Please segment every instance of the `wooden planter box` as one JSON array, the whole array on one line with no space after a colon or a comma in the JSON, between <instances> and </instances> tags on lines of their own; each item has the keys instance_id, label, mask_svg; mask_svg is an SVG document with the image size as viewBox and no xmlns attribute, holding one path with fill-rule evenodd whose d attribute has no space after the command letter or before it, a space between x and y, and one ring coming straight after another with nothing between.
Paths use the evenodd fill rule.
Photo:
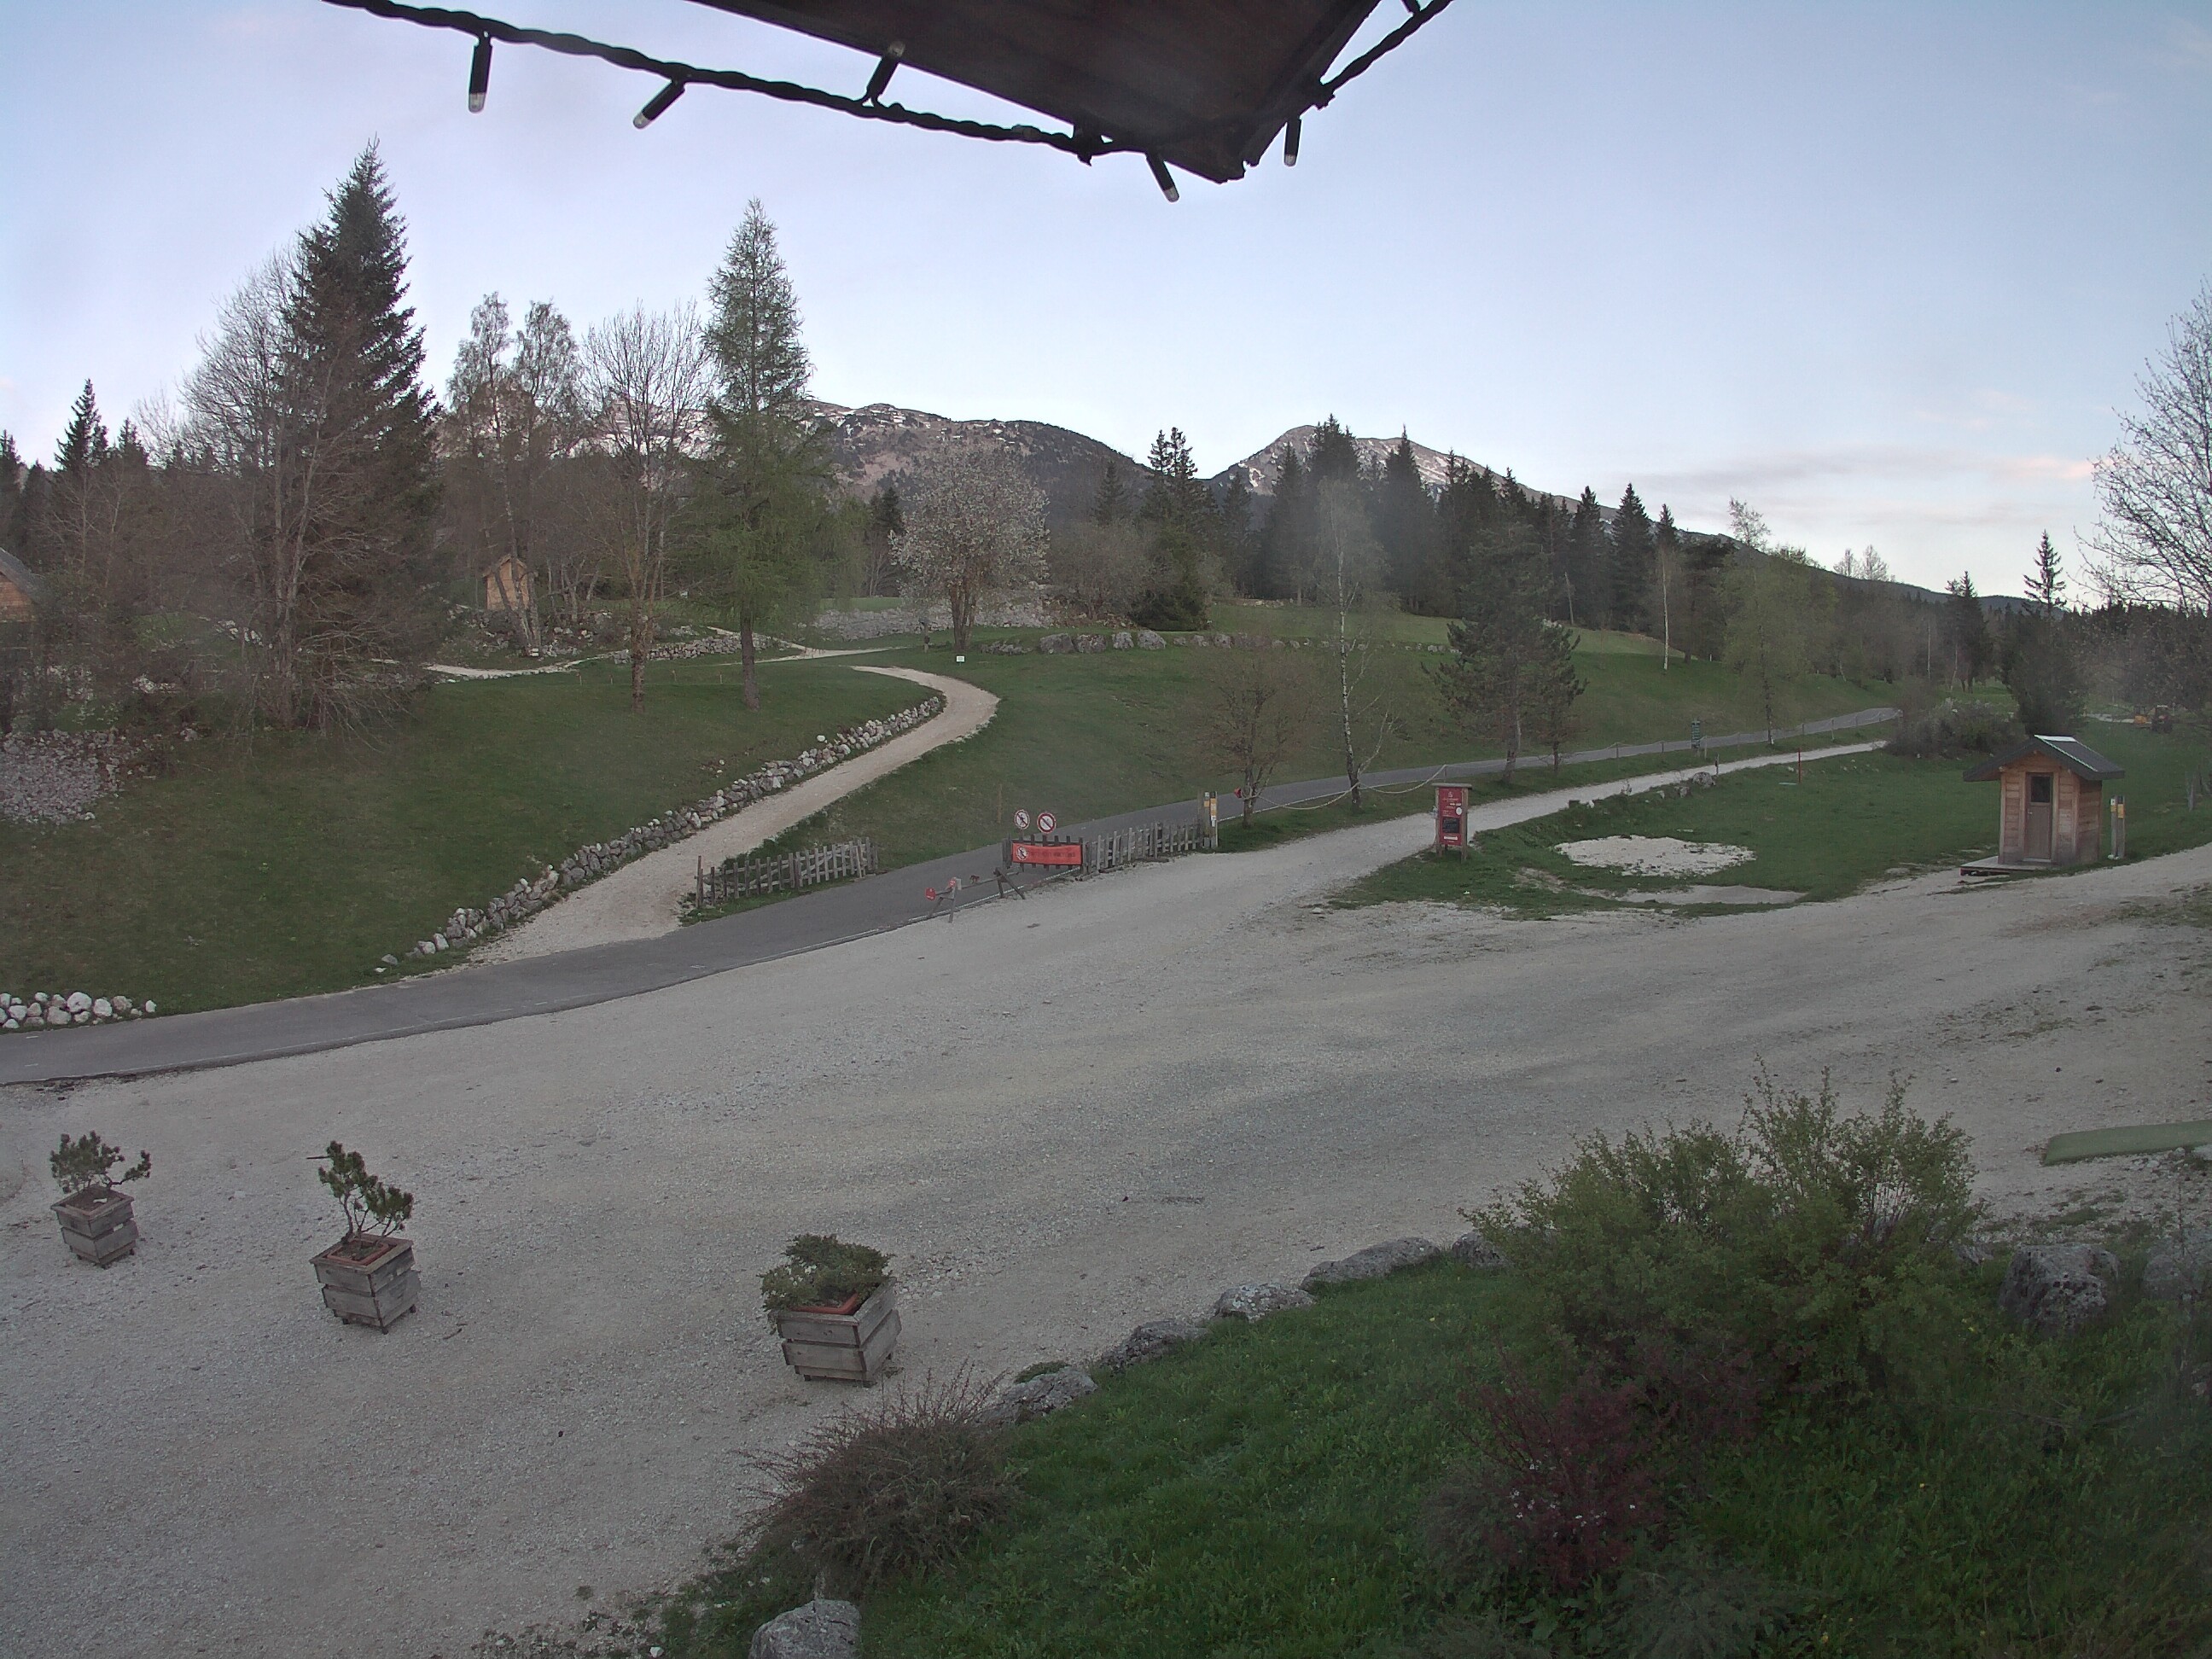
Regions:
<instances>
[{"instance_id":1,"label":"wooden planter box","mask_svg":"<svg viewBox=\"0 0 2212 1659\"><path fill-rule=\"evenodd\" d=\"M132 1199L112 1188L94 1188L67 1197L52 1206L70 1249L79 1258L102 1268L134 1252L138 1235L134 1223Z\"/></svg>"},{"instance_id":2,"label":"wooden planter box","mask_svg":"<svg viewBox=\"0 0 2212 1659\"><path fill-rule=\"evenodd\" d=\"M414 1308L420 1288L410 1239L393 1236L357 1241L349 1237L312 1259L325 1305L344 1322L366 1325L384 1332Z\"/></svg>"},{"instance_id":3,"label":"wooden planter box","mask_svg":"<svg viewBox=\"0 0 2212 1659\"><path fill-rule=\"evenodd\" d=\"M771 1315L782 1341L783 1358L799 1375L811 1380L836 1380L872 1383L879 1376L893 1350L900 1328L894 1284L887 1282L850 1310L813 1309L776 1311Z\"/></svg>"}]
</instances>

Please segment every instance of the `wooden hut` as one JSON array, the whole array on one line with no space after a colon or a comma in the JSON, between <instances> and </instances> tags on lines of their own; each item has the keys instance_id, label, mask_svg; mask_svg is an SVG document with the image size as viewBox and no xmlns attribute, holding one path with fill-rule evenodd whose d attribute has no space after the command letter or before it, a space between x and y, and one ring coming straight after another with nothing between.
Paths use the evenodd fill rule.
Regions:
<instances>
[{"instance_id":1,"label":"wooden hut","mask_svg":"<svg viewBox=\"0 0 2212 1659\"><path fill-rule=\"evenodd\" d=\"M483 610L491 612L527 612L533 608L533 588L531 573L525 561L511 554L500 559L483 576Z\"/></svg>"},{"instance_id":2,"label":"wooden hut","mask_svg":"<svg viewBox=\"0 0 2212 1659\"><path fill-rule=\"evenodd\" d=\"M2000 833L1997 855L1964 866L1974 873L2067 866L2095 862L2102 848L2105 782L2123 777L2124 769L2069 736L2033 736L1965 773L1966 781L1995 780L2000 782Z\"/></svg>"},{"instance_id":3,"label":"wooden hut","mask_svg":"<svg viewBox=\"0 0 2212 1659\"><path fill-rule=\"evenodd\" d=\"M31 622L35 605L44 599L44 588L39 578L4 549L0 549L0 622Z\"/></svg>"}]
</instances>

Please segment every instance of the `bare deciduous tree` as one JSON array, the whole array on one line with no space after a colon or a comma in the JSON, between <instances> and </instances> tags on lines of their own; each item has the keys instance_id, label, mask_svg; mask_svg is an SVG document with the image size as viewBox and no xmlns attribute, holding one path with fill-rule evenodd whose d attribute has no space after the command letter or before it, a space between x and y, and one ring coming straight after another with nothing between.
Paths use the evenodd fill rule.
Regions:
<instances>
[{"instance_id":1,"label":"bare deciduous tree","mask_svg":"<svg viewBox=\"0 0 2212 1659\"><path fill-rule=\"evenodd\" d=\"M549 302L531 305L518 331L511 328L506 303L495 293L477 306L451 377L444 423L450 489L461 514L472 577L510 556L545 580L549 590L574 589L570 548L566 548L552 474L572 457L586 429L581 362L569 324ZM509 593L506 601L535 646L537 614L533 593Z\"/></svg>"},{"instance_id":2,"label":"bare deciduous tree","mask_svg":"<svg viewBox=\"0 0 2212 1659\"><path fill-rule=\"evenodd\" d=\"M683 504L688 469L702 441L708 380L707 352L694 307L686 303L663 313L636 307L589 331L585 349L590 400L609 475L609 496L597 519L605 545L626 580L629 596L627 635L633 712L643 708L645 666L654 639L655 610L665 591L670 551L670 530Z\"/></svg>"},{"instance_id":3,"label":"bare deciduous tree","mask_svg":"<svg viewBox=\"0 0 2212 1659\"><path fill-rule=\"evenodd\" d=\"M1144 537L1133 524L1121 520L1077 525L1054 536L1048 560L1050 578L1058 596L1085 617L1097 618L1127 616L1142 595L1148 575L1149 555Z\"/></svg>"},{"instance_id":4,"label":"bare deciduous tree","mask_svg":"<svg viewBox=\"0 0 2212 1659\"><path fill-rule=\"evenodd\" d=\"M956 454L939 462L916 482L905 505L904 526L895 539L895 556L910 592L925 600L944 599L951 612L954 650L966 652L980 602L990 590L1018 581L1034 581L1042 575L1046 538L1043 496L1009 453L996 450Z\"/></svg>"},{"instance_id":5,"label":"bare deciduous tree","mask_svg":"<svg viewBox=\"0 0 2212 1659\"><path fill-rule=\"evenodd\" d=\"M2212 283L2207 283L2189 310L2170 324L2168 350L2138 381L2142 412L2121 415L2123 441L2094 469L2103 520L2090 543L2105 558L2096 574L2115 598L2165 601L2199 611L2212 606Z\"/></svg>"},{"instance_id":6,"label":"bare deciduous tree","mask_svg":"<svg viewBox=\"0 0 2212 1659\"><path fill-rule=\"evenodd\" d=\"M1200 738L1206 762L1238 775L1243 823L1250 825L1257 799L1280 768L1299 752L1310 730L1316 712L1314 686L1303 659L1285 650L1265 648L1218 653Z\"/></svg>"},{"instance_id":7,"label":"bare deciduous tree","mask_svg":"<svg viewBox=\"0 0 2212 1659\"><path fill-rule=\"evenodd\" d=\"M1371 700L1362 702L1361 686L1374 655L1370 626L1374 604L1369 590L1381 556L1363 503L1352 483L1332 479L1323 482L1313 495L1313 532L1320 572L1321 599L1330 613L1330 645L1336 672L1337 711L1349 799L1355 810L1363 804L1362 775L1377 754L1390 726L1387 709L1377 714ZM1376 716L1376 739L1363 757L1359 750L1360 736L1370 716Z\"/></svg>"}]
</instances>

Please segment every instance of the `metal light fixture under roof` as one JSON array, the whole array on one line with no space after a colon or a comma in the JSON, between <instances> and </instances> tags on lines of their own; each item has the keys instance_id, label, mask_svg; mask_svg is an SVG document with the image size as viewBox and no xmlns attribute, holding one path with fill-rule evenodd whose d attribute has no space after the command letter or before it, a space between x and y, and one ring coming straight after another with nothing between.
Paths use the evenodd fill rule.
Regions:
<instances>
[{"instance_id":1,"label":"metal light fixture under roof","mask_svg":"<svg viewBox=\"0 0 2212 1659\"><path fill-rule=\"evenodd\" d=\"M648 126L667 110L683 94L686 83L681 79L672 79L633 118L633 127L641 130Z\"/></svg>"},{"instance_id":2,"label":"metal light fixture under roof","mask_svg":"<svg viewBox=\"0 0 2212 1659\"><path fill-rule=\"evenodd\" d=\"M492 41L488 35L479 35L472 56L468 88L467 105L471 113L481 113L485 106L492 55Z\"/></svg>"}]
</instances>

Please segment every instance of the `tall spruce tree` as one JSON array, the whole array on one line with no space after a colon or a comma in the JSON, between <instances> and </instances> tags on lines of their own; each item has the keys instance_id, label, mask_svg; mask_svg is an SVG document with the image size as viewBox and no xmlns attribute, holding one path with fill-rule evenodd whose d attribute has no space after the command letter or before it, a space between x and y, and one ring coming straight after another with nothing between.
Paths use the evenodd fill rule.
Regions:
<instances>
[{"instance_id":1,"label":"tall spruce tree","mask_svg":"<svg viewBox=\"0 0 2212 1659\"><path fill-rule=\"evenodd\" d=\"M1593 490L1586 487L1575 509L1568 532L1564 566L1569 624L1603 628L1607 616L1609 547L1601 512Z\"/></svg>"},{"instance_id":2,"label":"tall spruce tree","mask_svg":"<svg viewBox=\"0 0 2212 1659\"><path fill-rule=\"evenodd\" d=\"M2037 612L2049 617L2065 608L2064 592L2068 585L2064 576L2062 559L2046 530L2042 535L2035 554L2035 562L2026 580L2026 594Z\"/></svg>"},{"instance_id":3,"label":"tall spruce tree","mask_svg":"<svg viewBox=\"0 0 2212 1659\"><path fill-rule=\"evenodd\" d=\"M424 339L406 302L406 237L375 144L370 144L332 195L325 220L303 233L283 300L278 479L283 500L267 526L261 599L266 662L260 705L280 723L325 728L358 717L382 700L386 663L418 661L435 624L426 592L439 488L432 397L422 381Z\"/></svg>"},{"instance_id":4,"label":"tall spruce tree","mask_svg":"<svg viewBox=\"0 0 2212 1659\"><path fill-rule=\"evenodd\" d=\"M1204 574L1205 555L1211 539L1213 500L1198 477L1187 439L1178 428L1170 428L1158 434L1146 463L1152 477L1139 513L1153 538L1152 572L1136 617L1147 627L1184 629L1205 628L1208 619L1208 596Z\"/></svg>"},{"instance_id":5,"label":"tall spruce tree","mask_svg":"<svg viewBox=\"0 0 2212 1659\"><path fill-rule=\"evenodd\" d=\"M1627 486L1609 530L1607 624L1616 629L1642 633L1649 631L1655 550L1651 521L1632 484Z\"/></svg>"},{"instance_id":6,"label":"tall spruce tree","mask_svg":"<svg viewBox=\"0 0 2212 1659\"><path fill-rule=\"evenodd\" d=\"M1259 538L1254 525L1255 503L1245 468L1239 466L1231 469L1216 496L1215 520L1222 561L1237 592L1248 597L1259 597L1260 559Z\"/></svg>"},{"instance_id":7,"label":"tall spruce tree","mask_svg":"<svg viewBox=\"0 0 2212 1659\"><path fill-rule=\"evenodd\" d=\"M1309 587L1311 557L1311 504L1309 477L1297 449L1289 447L1284 455L1267 520L1261 538L1259 597L1302 599Z\"/></svg>"},{"instance_id":8,"label":"tall spruce tree","mask_svg":"<svg viewBox=\"0 0 2212 1659\"><path fill-rule=\"evenodd\" d=\"M1091 516L1094 523L1103 526L1120 523L1129 517L1131 509L1127 487L1117 459L1109 456L1104 464L1094 500Z\"/></svg>"},{"instance_id":9,"label":"tall spruce tree","mask_svg":"<svg viewBox=\"0 0 2212 1659\"><path fill-rule=\"evenodd\" d=\"M800 337L800 314L772 222L754 198L710 284L706 341L716 382L709 410L714 452L708 469L713 499L703 518L703 538L717 580L737 611L744 705L759 708L757 630L769 617L811 592L817 582L828 526L827 458L815 432L806 394L811 366Z\"/></svg>"},{"instance_id":10,"label":"tall spruce tree","mask_svg":"<svg viewBox=\"0 0 2212 1659\"><path fill-rule=\"evenodd\" d=\"M94 384L88 379L73 404L70 418L57 447L54 466L57 475L80 478L106 458L109 447L109 436L98 409Z\"/></svg>"},{"instance_id":11,"label":"tall spruce tree","mask_svg":"<svg viewBox=\"0 0 2212 1659\"><path fill-rule=\"evenodd\" d=\"M1438 560L1437 515L1407 435L1402 430L1401 438L1385 458L1376 494L1376 532L1385 556L1385 584L1408 610L1425 614L1443 614L1449 610L1451 593Z\"/></svg>"}]
</instances>

